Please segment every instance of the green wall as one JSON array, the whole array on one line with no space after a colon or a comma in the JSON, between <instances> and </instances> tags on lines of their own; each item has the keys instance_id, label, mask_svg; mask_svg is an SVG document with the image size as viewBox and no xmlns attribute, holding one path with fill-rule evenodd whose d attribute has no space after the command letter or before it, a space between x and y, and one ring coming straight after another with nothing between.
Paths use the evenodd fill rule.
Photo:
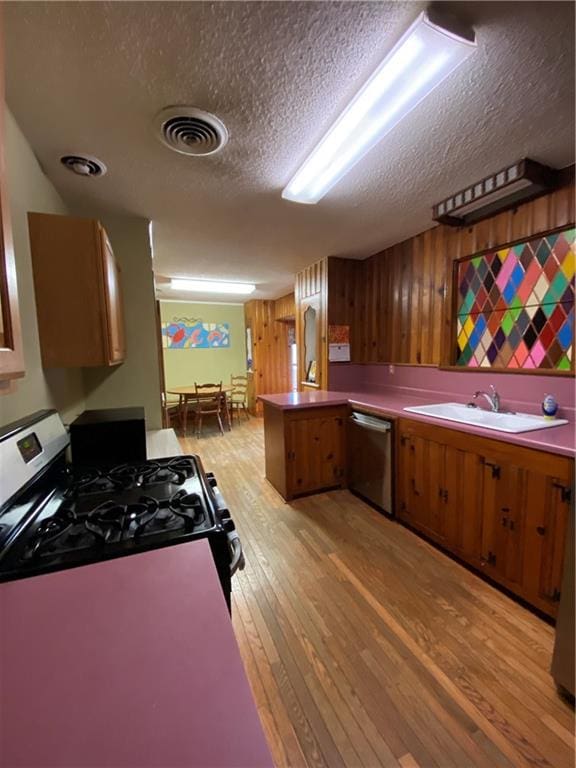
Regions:
<instances>
[{"instance_id":1,"label":"green wall","mask_svg":"<svg viewBox=\"0 0 576 768\"><path fill-rule=\"evenodd\" d=\"M62 214L70 212L40 167L31 148L10 112L6 110L5 152L7 168L7 185L13 229L14 245L26 376L15 381L13 393L0 395L0 425L4 425L42 409L53 408L59 410L66 424L85 409L84 389L81 369L42 369L27 219L27 211Z\"/></svg>"},{"instance_id":2,"label":"green wall","mask_svg":"<svg viewBox=\"0 0 576 768\"><path fill-rule=\"evenodd\" d=\"M166 383L167 389L179 386L193 386L194 382L229 383L231 375L246 374L244 305L162 301L160 305L162 322L171 322L177 318L187 317L199 319L203 322L212 323L222 322L230 324L230 347L218 349L163 349Z\"/></svg>"}]
</instances>

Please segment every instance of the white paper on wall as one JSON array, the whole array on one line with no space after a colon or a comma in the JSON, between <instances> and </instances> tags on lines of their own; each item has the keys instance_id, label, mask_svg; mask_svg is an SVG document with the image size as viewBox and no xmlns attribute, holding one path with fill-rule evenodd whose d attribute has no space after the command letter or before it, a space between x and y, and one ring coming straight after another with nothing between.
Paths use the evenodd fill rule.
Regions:
<instances>
[{"instance_id":1,"label":"white paper on wall","mask_svg":"<svg viewBox=\"0 0 576 768\"><path fill-rule=\"evenodd\" d=\"M331 343L329 346L329 362L350 362L350 343L341 344Z\"/></svg>"}]
</instances>

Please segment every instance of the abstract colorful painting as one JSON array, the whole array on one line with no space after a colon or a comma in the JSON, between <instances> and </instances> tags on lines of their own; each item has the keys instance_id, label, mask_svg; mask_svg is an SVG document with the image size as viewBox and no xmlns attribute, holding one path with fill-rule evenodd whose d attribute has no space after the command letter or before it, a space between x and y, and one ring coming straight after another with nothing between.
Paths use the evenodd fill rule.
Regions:
<instances>
[{"instance_id":1,"label":"abstract colorful painting","mask_svg":"<svg viewBox=\"0 0 576 768\"><path fill-rule=\"evenodd\" d=\"M457 338L456 365L470 367L571 370L574 351L574 319L575 229L570 229L463 260L457 266Z\"/></svg>"},{"instance_id":2,"label":"abstract colorful painting","mask_svg":"<svg viewBox=\"0 0 576 768\"><path fill-rule=\"evenodd\" d=\"M230 331L228 323L204 323L199 320L191 320L184 318L162 323L162 335L163 347L169 349L192 349L225 348L230 348Z\"/></svg>"}]
</instances>

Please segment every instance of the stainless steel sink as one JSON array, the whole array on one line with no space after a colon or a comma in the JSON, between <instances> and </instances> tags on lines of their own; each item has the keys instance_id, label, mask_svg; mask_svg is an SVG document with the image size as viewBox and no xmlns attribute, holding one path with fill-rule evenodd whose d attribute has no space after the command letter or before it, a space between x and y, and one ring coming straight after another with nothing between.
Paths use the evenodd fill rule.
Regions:
<instances>
[{"instance_id":1,"label":"stainless steel sink","mask_svg":"<svg viewBox=\"0 0 576 768\"><path fill-rule=\"evenodd\" d=\"M493 430L511 433L517 433L550 428L557 426L568 424L566 419L547 419L541 416L519 413L492 412L478 408L474 408L458 403L440 403L410 407L404 407L404 411L415 413L454 422L462 423Z\"/></svg>"}]
</instances>

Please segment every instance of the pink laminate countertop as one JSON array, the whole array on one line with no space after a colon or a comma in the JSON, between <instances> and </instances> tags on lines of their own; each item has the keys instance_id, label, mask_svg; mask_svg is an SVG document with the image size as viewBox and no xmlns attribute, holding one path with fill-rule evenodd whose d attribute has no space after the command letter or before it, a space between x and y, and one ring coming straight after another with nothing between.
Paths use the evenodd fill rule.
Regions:
<instances>
[{"instance_id":1,"label":"pink laminate countertop","mask_svg":"<svg viewBox=\"0 0 576 768\"><path fill-rule=\"evenodd\" d=\"M435 424L446 428L469 433L492 439L571 457L576 457L575 423L521 433L508 433L476 427L404 411L405 407L444 402L456 402L458 397L431 393L424 397L391 388L377 393L368 393L313 391L260 396L260 400L274 407L284 410L315 407L316 406L349 404L354 407L369 409L381 414Z\"/></svg>"},{"instance_id":2,"label":"pink laminate countertop","mask_svg":"<svg viewBox=\"0 0 576 768\"><path fill-rule=\"evenodd\" d=\"M335 392L320 390L312 390L314 391L295 392L267 395L262 395L257 398L263 402L283 410L306 408L322 405L347 405L349 401L349 394L344 392Z\"/></svg>"},{"instance_id":3,"label":"pink laminate countertop","mask_svg":"<svg viewBox=\"0 0 576 768\"><path fill-rule=\"evenodd\" d=\"M86 768L168 768L253 768L273 765L247 680L207 540L202 540L0 585L0 696L0 765L6 768Z\"/></svg>"}]
</instances>

